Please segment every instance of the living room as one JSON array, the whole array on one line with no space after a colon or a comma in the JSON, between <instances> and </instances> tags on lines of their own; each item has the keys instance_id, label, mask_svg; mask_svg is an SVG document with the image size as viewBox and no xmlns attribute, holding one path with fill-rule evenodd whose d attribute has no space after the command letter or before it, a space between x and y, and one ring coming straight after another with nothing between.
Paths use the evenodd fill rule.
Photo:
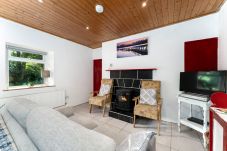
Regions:
<instances>
[{"instance_id":1,"label":"living room","mask_svg":"<svg viewBox=\"0 0 227 151\"><path fill-rule=\"evenodd\" d=\"M0 137L0 151L8 147L13 151L54 150L58 151L79 150L142 150L160 151L171 150L176 151L199 150L227 150L226 125L226 97L222 92L226 93L227 47L227 32L226 28L227 4L222 0L188 0L184 1L176 0L150 0L120 1L92 0L88 1L32 0L2 0L0 4L0 88L1 124L6 126L9 145L2 148L6 143L4 137ZM215 90L207 88L203 91L186 87L195 81L185 74L191 73L219 75L221 87ZM141 104L144 92L149 94L149 103ZM218 124L220 119L215 107L220 107L224 121ZM143 108L143 104L150 109L155 106L151 113ZM127 108L122 110L123 105L129 100ZM180 119L183 117L190 118L190 122ZM26 139L18 135L18 128ZM20 123L12 126L12 120ZM108 95L105 89L108 84ZM220 104L214 101L222 100Z\"/></svg>"}]
</instances>

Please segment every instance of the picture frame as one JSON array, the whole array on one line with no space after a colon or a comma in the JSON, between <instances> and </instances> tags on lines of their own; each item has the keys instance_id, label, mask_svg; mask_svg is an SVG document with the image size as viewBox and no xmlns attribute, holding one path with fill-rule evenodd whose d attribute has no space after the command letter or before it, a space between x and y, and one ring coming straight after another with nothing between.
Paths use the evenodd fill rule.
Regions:
<instances>
[{"instance_id":1,"label":"picture frame","mask_svg":"<svg viewBox=\"0 0 227 151\"><path fill-rule=\"evenodd\" d=\"M137 56L141 56L148 55L148 39L147 37L145 38L140 38L136 39L123 42L117 43L117 58L133 57Z\"/></svg>"}]
</instances>

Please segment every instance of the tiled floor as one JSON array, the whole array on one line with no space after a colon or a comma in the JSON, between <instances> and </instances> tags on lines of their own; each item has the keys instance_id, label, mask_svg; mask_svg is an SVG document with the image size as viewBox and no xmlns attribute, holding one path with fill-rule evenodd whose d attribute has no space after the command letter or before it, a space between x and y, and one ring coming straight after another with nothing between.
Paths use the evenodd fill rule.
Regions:
<instances>
[{"instance_id":1,"label":"tiled floor","mask_svg":"<svg viewBox=\"0 0 227 151\"><path fill-rule=\"evenodd\" d=\"M114 139L116 142L118 144L131 133L141 131L156 131L156 121L145 119L138 119L137 124L137 128L133 128L133 125L113 118L109 117L107 111L105 117L102 116L101 108L94 107L91 115L89 112L89 107L87 103L73 107L74 116L70 119L78 119L85 123L92 123L91 126L95 131L102 133ZM202 144L202 138L201 134L189 128L182 126L182 131L180 134L177 129L177 125L173 123L162 122L160 136L157 136L156 147L157 151L205 151Z\"/></svg>"}]
</instances>

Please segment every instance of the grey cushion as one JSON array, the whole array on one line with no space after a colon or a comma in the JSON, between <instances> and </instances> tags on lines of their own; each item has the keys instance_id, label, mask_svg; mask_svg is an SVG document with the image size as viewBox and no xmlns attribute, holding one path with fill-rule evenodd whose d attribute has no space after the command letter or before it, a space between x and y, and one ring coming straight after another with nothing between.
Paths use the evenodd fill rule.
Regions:
<instances>
[{"instance_id":1,"label":"grey cushion","mask_svg":"<svg viewBox=\"0 0 227 151\"><path fill-rule=\"evenodd\" d=\"M22 98L19 98L15 99L9 102L6 106L6 107L9 112L17 121L25 130L26 128L26 120L27 116L31 110L38 106L38 105L30 100Z\"/></svg>"},{"instance_id":2,"label":"grey cushion","mask_svg":"<svg viewBox=\"0 0 227 151\"><path fill-rule=\"evenodd\" d=\"M6 124L8 129L14 140L19 151L38 151L38 149L36 147L27 135L23 128L17 122L9 113L6 109L1 109L1 114Z\"/></svg>"},{"instance_id":3,"label":"grey cushion","mask_svg":"<svg viewBox=\"0 0 227 151\"><path fill-rule=\"evenodd\" d=\"M154 89L143 89L143 87L140 91L140 103L143 104L155 105L157 104L156 95L156 90Z\"/></svg>"},{"instance_id":4,"label":"grey cushion","mask_svg":"<svg viewBox=\"0 0 227 151\"><path fill-rule=\"evenodd\" d=\"M149 140L149 142L147 147L147 151L156 151L156 136L155 136L153 137Z\"/></svg>"},{"instance_id":5,"label":"grey cushion","mask_svg":"<svg viewBox=\"0 0 227 151\"><path fill-rule=\"evenodd\" d=\"M124 139L121 143L117 148L116 151L130 151L128 150L137 151L155 151L155 134L154 132L142 131L140 132L133 133L129 135L128 136L128 137Z\"/></svg>"},{"instance_id":6,"label":"grey cushion","mask_svg":"<svg viewBox=\"0 0 227 151\"><path fill-rule=\"evenodd\" d=\"M103 96L110 93L110 90L111 86L107 84L102 84L99 92L98 96Z\"/></svg>"},{"instance_id":7,"label":"grey cushion","mask_svg":"<svg viewBox=\"0 0 227 151\"><path fill-rule=\"evenodd\" d=\"M92 130L87 129L76 123L68 119L63 115L56 111L52 109L44 107L37 107L31 111L27 118L27 132L30 137L36 145L41 151L98 151L114 151L116 145L114 141L110 138Z\"/></svg>"}]
</instances>

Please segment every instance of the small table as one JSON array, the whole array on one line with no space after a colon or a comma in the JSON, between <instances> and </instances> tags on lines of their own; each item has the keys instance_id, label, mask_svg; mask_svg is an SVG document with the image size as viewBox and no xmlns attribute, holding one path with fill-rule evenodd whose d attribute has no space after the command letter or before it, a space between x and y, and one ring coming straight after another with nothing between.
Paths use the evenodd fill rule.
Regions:
<instances>
[{"instance_id":1,"label":"small table","mask_svg":"<svg viewBox=\"0 0 227 151\"><path fill-rule=\"evenodd\" d=\"M180 133L180 128L181 124L182 124L191 128L203 134L203 141L204 147L207 147L206 138L205 134L208 130L208 123L207 125L209 109L210 103L205 101L206 102L198 100L191 98L189 98L178 96L178 129ZM205 124L201 125L196 123L188 120L188 116L187 118L181 118L181 103L186 103L190 105L190 110L189 117L192 117L192 105L196 105L197 106L202 107L203 111L203 123Z\"/></svg>"}]
</instances>

